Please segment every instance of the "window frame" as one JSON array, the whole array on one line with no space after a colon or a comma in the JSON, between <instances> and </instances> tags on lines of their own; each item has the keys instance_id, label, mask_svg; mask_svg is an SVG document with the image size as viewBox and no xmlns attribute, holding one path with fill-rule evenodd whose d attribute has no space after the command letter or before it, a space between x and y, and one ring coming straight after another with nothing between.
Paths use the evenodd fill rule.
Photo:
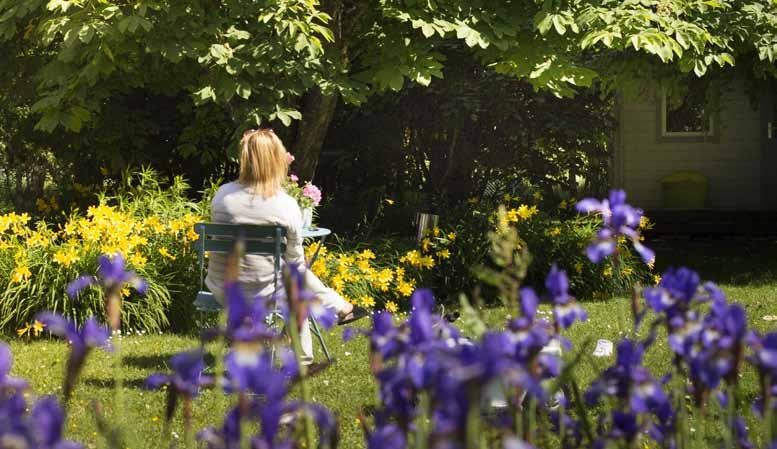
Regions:
<instances>
[{"instance_id":1,"label":"window frame","mask_svg":"<svg viewBox=\"0 0 777 449\"><path fill-rule=\"evenodd\" d=\"M667 93L666 89L662 89L658 94L656 100L657 108L657 112L656 116L657 122L656 132L657 136L657 142L662 143L671 143L675 142L682 143L695 143L699 142L720 143L719 126L719 115L716 111L709 115L709 131L685 131L675 132L667 131Z\"/></svg>"}]
</instances>

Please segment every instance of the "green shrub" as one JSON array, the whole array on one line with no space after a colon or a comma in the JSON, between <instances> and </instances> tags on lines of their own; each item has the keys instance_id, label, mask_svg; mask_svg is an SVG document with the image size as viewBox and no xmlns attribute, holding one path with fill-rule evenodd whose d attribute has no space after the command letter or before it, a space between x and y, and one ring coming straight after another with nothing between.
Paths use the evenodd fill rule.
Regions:
<instances>
[{"instance_id":1,"label":"green shrub","mask_svg":"<svg viewBox=\"0 0 777 449\"><path fill-rule=\"evenodd\" d=\"M64 223L56 228L42 221L32 224L28 216L12 213L0 216L0 329L24 327L41 310L52 310L80 322L92 315L101 316L104 312L102 292L97 289L89 289L75 298L69 298L66 293L66 285L80 274L95 274L97 255L123 253L129 267L150 283L148 293L143 297L129 290L123 290L122 324L124 328L154 332L172 328L182 330L193 328L199 319L192 306L199 282L196 257L190 243L198 237L191 226L201 220L212 191L207 192L199 203L188 200L188 184L179 176L164 184L152 170L143 170L127 174L116 192L100 194L96 205L89 207L85 214L75 209Z\"/></svg>"},{"instance_id":2,"label":"green shrub","mask_svg":"<svg viewBox=\"0 0 777 449\"><path fill-rule=\"evenodd\" d=\"M507 220L517 229L521 243L533 257L524 282L543 291L545 276L554 262L568 273L571 292L581 299L604 298L624 292L633 284L653 282L653 275L625 243L621 245L618 267L606 264L592 264L585 255L585 249L590 243L600 223L599 217L578 215L574 210L574 199L561 192L544 194L529 187L521 186L513 190L487 189L482 196L470 198L467 203L446 208L447 215L440 218L451 225L443 228L453 230L457 238L449 247L450 255L446 270L436 270L430 273L431 279L425 279L424 283L433 286L440 297L456 302L459 292L470 292L478 283L472 269L480 264L491 265L489 258L490 243L488 233L496 228L497 211L500 205L505 207ZM486 291L485 297L493 296Z\"/></svg>"}]
</instances>

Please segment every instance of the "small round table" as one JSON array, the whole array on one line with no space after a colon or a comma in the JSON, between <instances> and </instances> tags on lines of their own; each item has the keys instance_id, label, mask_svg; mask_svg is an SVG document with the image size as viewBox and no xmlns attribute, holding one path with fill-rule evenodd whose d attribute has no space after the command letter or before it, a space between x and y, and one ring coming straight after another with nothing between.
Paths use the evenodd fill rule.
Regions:
<instances>
[{"instance_id":1,"label":"small round table","mask_svg":"<svg viewBox=\"0 0 777 449\"><path fill-rule=\"evenodd\" d=\"M303 239L313 239L320 238L320 241L317 247L315 252L308 263L309 267L313 265L318 256L322 246L325 244L326 238L333 232L327 228L317 227L311 228L303 229L302 234Z\"/></svg>"}]
</instances>

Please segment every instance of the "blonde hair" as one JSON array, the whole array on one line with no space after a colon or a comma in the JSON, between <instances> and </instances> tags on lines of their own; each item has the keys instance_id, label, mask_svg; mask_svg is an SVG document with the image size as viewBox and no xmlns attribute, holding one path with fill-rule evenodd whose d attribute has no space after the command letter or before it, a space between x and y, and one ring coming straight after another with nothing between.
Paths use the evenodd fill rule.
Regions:
<instances>
[{"instance_id":1,"label":"blonde hair","mask_svg":"<svg viewBox=\"0 0 777 449\"><path fill-rule=\"evenodd\" d=\"M239 182L265 198L273 197L281 188L288 171L288 159L287 152L281 140L280 140L271 129L247 130L241 140Z\"/></svg>"}]
</instances>

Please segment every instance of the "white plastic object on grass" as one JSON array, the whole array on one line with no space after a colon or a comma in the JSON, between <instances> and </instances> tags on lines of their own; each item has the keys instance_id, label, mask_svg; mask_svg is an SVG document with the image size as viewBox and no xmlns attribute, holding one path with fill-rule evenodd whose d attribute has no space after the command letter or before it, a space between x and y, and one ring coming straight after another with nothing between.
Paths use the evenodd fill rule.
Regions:
<instances>
[{"instance_id":1,"label":"white plastic object on grass","mask_svg":"<svg viewBox=\"0 0 777 449\"><path fill-rule=\"evenodd\" d=\"M613 342L605 339L599 339L595 348L593 355L597 357L610 357L613 353Z\"/></svg>"}]
</instances>

